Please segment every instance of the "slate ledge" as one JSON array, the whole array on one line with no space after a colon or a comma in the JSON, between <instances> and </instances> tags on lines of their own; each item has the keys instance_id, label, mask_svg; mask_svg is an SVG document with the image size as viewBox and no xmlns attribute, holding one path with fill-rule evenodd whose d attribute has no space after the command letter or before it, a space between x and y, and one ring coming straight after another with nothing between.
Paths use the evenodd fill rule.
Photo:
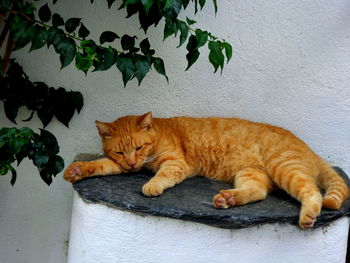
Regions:
<instances>
[{"instance_id":1,"label":"slate ledge","mask_svg":"<svg viewBox=\"0 0 350 263\"><path fill-rule=\"evenodd\" d=\"M300 204L285 193L281 191L276 191L269 195L265 200L245 205L224 210L215 209L212 205L212 198L219 190L231 188L229 184L220 182L212 181L202 177L196 177L186 180L173 188L166 190L161 196L151 198L143 196L141 192L142 186L154 175L147 171L141 171L137 173L88 178L73 184L74 188L83 200L90 203L98 203L119 209L126 210L144 215L162 216L201 223L216 227L230 229L236 229L254 226L269 223L289 223L297 226L299 216ZM349 215L350 211L350 200L348 199L339 211L334 211L323 208L321 213L314 227L326 226L331 222L343 216ZM86 154L80 154L74 159L77 161L85 161L99 158L102 155ZM350 184L348 176L339 168L334 167L344 178L349 186Z\"/></svg>"}]
</instances>

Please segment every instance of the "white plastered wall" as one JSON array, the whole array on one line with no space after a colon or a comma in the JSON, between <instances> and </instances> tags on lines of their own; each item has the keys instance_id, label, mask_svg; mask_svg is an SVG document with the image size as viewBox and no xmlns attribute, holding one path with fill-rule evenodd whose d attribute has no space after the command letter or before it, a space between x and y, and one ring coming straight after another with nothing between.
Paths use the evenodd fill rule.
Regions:
<instances>
[{"instance_id":1,"label":"white plastered wall","mask_svg":"<svg viewBox=\"0 0 350 263\"><path fill-rule=\"evenodd\" d=\"M61 154L68 164L78 152L100 152L100 143L94 125L94 120L110 121L125 114L139 114L149 111L160 117L179 115L204 116L233 116L270 123L290 129L307 143L318 153L334 164L342 167L350 174L350 37L350 2L346 0L334 1L321 0L317 1L284 1L266 0L252 1L240 0L234 1L224 0L219 2L219 9L216 17L210 0L206 8L194 17L199 27L227 40L233 45L233 59L225 68L222 74L212 74L213 69L208 61L206 48L201 49L201 58L186 73L185 46L177 50L178 41L171 38L162 43L162 24L157 28L150 27L148 37L151 44L165 61L170 82L168 86L164 77L154 72L148 74L139 88L133 80L123 89L120 73L115 68L105 72L89 73L87 78L72 65L60 71L59 59L52 49L43 49L27 54L27 49L13 53L33 81L43 81L51 86L77 90L83 93L85 104L80 115L75 115L68 129L58 122L51 123L47 128L56 135L61 147ZM9 185L10 176L0 177L0 248L1 262L7 263L18 262L65 262L67 244L73 191L70 185L63 181L60 174L49 188L44 184L29 161L24 161L18 169L18 179L14 188ZM121 34L138 35L141 41L145 36L141 31L136 17L125 20L125 13L116 11L117 5L107 12L105 1L96 1L92 7L87 0L72 1L59 0L54 10L68 17L83 17L84 24L91 30L91 37L97 40L102 31L111 30ZM1 126L12 127L11 123L1 115ZM29 125L34 128L40 128L40 122L36 118ZM17 120L26 118L29 114L23 110ZM19 121L19 126L27 125Z\"/></svg>"},{"instance_id":2,"label":"white plastered wall","mask_svg":"<svg viewBox=\"0 0 350 263\"><path fill-rule=\"evenodd\" d=\"M241 229L222 229L188 221L177 220L152 216L143 216L127 211L111 208L101 204L94 204L86 203L75 193L73 208L68 263L128 263L132 262L143 263L176 263L180 262L189 263L204 263L209 262L222 263L227 262L258 263L311 263L315 262L322 263L341 263L345 260L349 222L349 217L344 217L333 222L327 226L309 231L305 231L290 224L268 224Z\"/></svg>"}]
</instances>

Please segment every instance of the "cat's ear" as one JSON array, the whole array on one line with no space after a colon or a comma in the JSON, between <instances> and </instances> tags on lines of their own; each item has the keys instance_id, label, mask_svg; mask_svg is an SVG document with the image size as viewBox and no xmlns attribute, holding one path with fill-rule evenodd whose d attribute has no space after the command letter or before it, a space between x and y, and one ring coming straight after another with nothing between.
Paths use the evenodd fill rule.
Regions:
<instances>
[{"instance_id":1,"label":"cat's ear","mask_svg":"<svg viewBox=\"0 0 350 263\"><path fill-rule=\"evenodd\" d=\"M143 129L147 130L151 128L152 126L152 113L150 112L147 113L139 117L138 124L141 129Z\"/></svg>"},{"instance_id":2,"label":"cat's ear","mask_svg":"<svg viewBox=\"0 0 350 263\"><path fill-rule=\"evenodd\" d=\"M96 120L95 122L100 136L103 138L108 138L112 137L113 130L109 123L101 122Z\"/></svg>"}]
</instances>

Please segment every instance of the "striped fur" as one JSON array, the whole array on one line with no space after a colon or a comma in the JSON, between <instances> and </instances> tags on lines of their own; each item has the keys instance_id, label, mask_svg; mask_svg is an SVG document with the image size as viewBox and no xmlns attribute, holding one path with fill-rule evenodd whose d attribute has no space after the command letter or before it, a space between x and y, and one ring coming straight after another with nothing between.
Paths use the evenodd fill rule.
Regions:
<instances>
[{"instance_id":1,"label":"striped fur","mask_svg":"<svg viewBox=\"0 0 350 263\"><path fill-rule=\"evenodd\" d=\"M231 183L234 188L220 191L213 199L213 206L223 209L265 199L268 193L277 187L282 189L301 202L301 208L299 224L303 229L312 227L323 206L332 209L339 209L344 201L349 195L349 189L342 179L330 165L317 155L304 143L289 131L274 126L232 118L201 118L177 117L164 119L160 118L152 118L151 112L141 116L126 116L118 119L112 123L96 122L99 133L102 139L103 148L107 158L94 161L73 163L66 169L64 178L69 181L74 182L88 176L102 175L136 171L144 166L154 171L156 175L147 183L143 186L142 191L146 196L156 196L162 194L164 190L177 184L189 177L197 175Z\"/></svg>"}]
</instances>

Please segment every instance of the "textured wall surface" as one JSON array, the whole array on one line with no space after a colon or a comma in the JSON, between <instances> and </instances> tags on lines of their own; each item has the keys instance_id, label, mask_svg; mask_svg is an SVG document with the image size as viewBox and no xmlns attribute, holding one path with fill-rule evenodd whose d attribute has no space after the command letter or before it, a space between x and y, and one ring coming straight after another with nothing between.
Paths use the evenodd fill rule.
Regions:
<instances>
[{"instance_id":1,"label":"textured wall surface","mask_svg":"<svg viewBox=\"0 0 350 263\"><path fill-rule=\"evenodd\" d=\"M68 263L127 263L131 262L144 263L176 263L180 262L189 263L221 262L266 263L294 263L298 262L309 263L317 262L322 263L335 262L339 263L344 262L345 258L347 242L347 234L349 226L349 217L344 217L332 223L327 227L309 231L303 231L294 226L287 224L269 224L244 229L234 230L221 229L197 223L173 219L150 216L140 216L130 212L109 208L103 205L86 203L76 194L74 198L71 235L68 256Z\"/></svg>"},{"instance_id":2,"label":"textured wall surface","mask_svg":"<svg viewBox=\"0 0 350 263\"><path fill-rule=\"evenodd\" d=\"M234 116L274 124L291 130L306 142L318 153L334 164L344 168L345 172L350 173L350 76L350 2L346 0L332 1L323 0L317 1L235 0L224 0L219 3L218 15L214 16L214 10L210 0L202 12L194 17L199 27L227 40L233 45L233 59L225 68L222 74L212 74L213 69L207 59L208 51L203 47L199 61L186 73L185 46L177 50L178 40L168 39L162 43L162 24L157 28L150 28L148 37L152 46L158 50L157 55L164 58L170 84L161 76L152 71L138 88L136 79L123 88L120 73L112 68L106 72L89 73L87 77L72 65L60 71L59 59L52 49L44 49L28 53L28 49L13 53L33 81L45 81L50 86L82 91L86 103L80 115L74 117L68 129L56 121L47 128L56 135L61 146L61 154L68 164L78 152L99 152L101 148L93 120L111 121L121 115L138 114L151 111L157 116L189 115L194 116ZM72 187L58 176L49 188L45 185L30 162L23 162L18 169L19 177L14 188L9 185L10 176L0 177L0 230L0 248L1 262L7 263L38 262L60 263L65 261L72 201ZM111 30L120 33L137 34L140 40L144 38L136 17L125 21L125 13L116 11L117 5L107 12L105 1L96 1L93 7L85 0L73 1L59 0L53 9L70 17L83 17L84 24L92 31L91 37L97 40L102 31ZM1 126L14 126L1 116ZM26 118L29 114L22 110L18 120ZM31 127L39 129L40 123L35 119ZM190 9L187 15L193 15ZM20 126L28 124L19 122Z\"/></svg>"}]
</instances>

